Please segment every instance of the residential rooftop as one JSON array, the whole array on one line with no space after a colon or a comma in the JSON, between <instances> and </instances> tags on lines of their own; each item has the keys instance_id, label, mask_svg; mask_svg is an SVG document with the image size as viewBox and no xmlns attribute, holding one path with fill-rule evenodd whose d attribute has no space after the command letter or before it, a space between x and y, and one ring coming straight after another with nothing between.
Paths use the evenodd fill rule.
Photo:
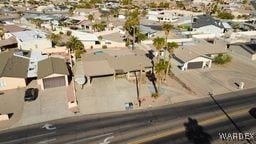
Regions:
<instances>
[{"instance_id":1,"label":"residential rooftop","mask_svg":"<svg viewBox=\"0 0 256 144\"><path fill-rule=\"evenodd\" d=\"M221 21L220 20L216 20L210 16L208 15L199 15L195 17L193 17L194 21L193 20L192 27L195 28L199 28L205 26L212 25L216 26L220 28L224 28L224 27Z\"/></svg>"},{"instance_id":2,"label":"residential rooftop","mask_svg":"<svg viewBox=\"0 0 256 144\"><path fill-rule=\"evenodd\" d=\"M67 66L64 59L54 57L50 57L48 58L38 62L38 69L37 78L43 78L49 76L53 74L61 74L68 75L69 73L67 67Z\"/></svg>"},{"instance_id":3,"label":"residential rooftop","mask_svg":"<svg viewBox=\"0 0 256 144\"><path fill-rule=\"evenodd\" d=\"M10 33L16 37L16 39L17 39L24 42L25 41L29 41L42 38L46 38L45 34L44 33L37 31L32 30L28 31L26 31L14 32Z\"/></svg>"},{"instance_id":4,"label":"residential rooftop","mask_svg":"<svg viewBox=\"0 0 256 144\"><path fill-rule=\"evenodd\" d=\"M125 72L137 71L141 69L153 67L150 59L146 57L146 52L145 52L141 50L135 50L133 51L129 49L119 49L117 50L108 50L96 51L92 53L87 53L82 55L82 58L84 70L84 74L88 76L108 75L120 72L127 73Z\"/></svg>"},{"instance_id":5,"label":"residential rooftop","mask_svg":"<svg viewBox=\"0 0 256 144\"><path fill-rule=\"evenodd\" d=\"M179 58L181 61L186 62L191 60L200 56L207 57L209 55L215 54L226 53L227 52L226 47L220 44L219 45L219 40L216 39L214 43L212 44L209 43L203 40L198 40L193 43L194 44L186 45L182 46L176 50L175 51L175 57Z\"/></svg>"},{"instance_id":6,"label":"residential rooftop","mask_svg":"<svg viewBox=\"0 0 256 144\"><path fill-rule=\"evenodd\" d=\"M9 50L11 51L8 51L0 53L0 77L11 77L22 78L26 78L27 76L29 61L29 59L28 58L20 57L19 55L15 55L14 50Z\"/></svg>"}]
</instances>

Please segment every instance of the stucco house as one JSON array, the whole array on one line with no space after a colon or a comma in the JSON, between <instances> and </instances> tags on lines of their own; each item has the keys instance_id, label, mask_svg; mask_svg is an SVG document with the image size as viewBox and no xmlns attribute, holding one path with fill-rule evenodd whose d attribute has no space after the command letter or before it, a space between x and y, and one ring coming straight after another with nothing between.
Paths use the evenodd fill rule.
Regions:
<instances>
[{"instance_id":1,"label":"stucco house","mask_svg":"<svg viewBox=\"0 0 256 144\"><path fill-rule=\"evenodd\" d=\"M40 51L46 48L48 48L52 47L52 44L50 40L48 39L47 38L45 33L39 31L33 30L30 30L26 31L12 32L6 35L8 38L13 36L14 37L16 38L17 42L18 48L22 50L36 50Z\"/></svg>"},{"instance_id":2,"label":"stucco house","mask_svg":"<svg viewBox=\"0 0 256 144\"><path fill-rule=\"evenodd\" d=\"M15 89L17 88L26 87L29 81L36 79L39 86L40 85L42 90L55 87L68 86L68 78L69 72L64 58L50 57L46 55L41 55L40 57L40 52L36 53L32 51L22 51L15 49L11 50L0 53L0 91L3 90Z\"/></svg>"},{"instance_id":3,"label":"stucco house","mask_svg":"<svg viewBox=\"0 0 256 144\"><path fill-rule=\"evenodd\" d=\"M181 17L188 16L191 16L189 17L203 14L201 12L197 13L198 12L193 12L189 11L176 9L170 10L161 9L157 8L153 8L155 9L150 9L148 10L148 14L146 16L147 19L149 20L163 22L174 22L179 21L177 20Z\"/></svg>"},{"instance_id":4,"label":"stucco house","mask_svg":"<svg viewBox=\"0 0 256 144\"><path fill-rule=\"evenodd\" d=\"M212 63L212 59L218 55L219 54L227 53L226 52L227 50L225 46L218 44L218 40L217 40L212 44L209 43L203 40L199 40L195 42L194 43L194 44L189 45L185 45L175 50L174 57L177 61L179 63L178 66L182 71L185 71L191 69L202 69L211 68Z\"/></svg>"},{"instance_id":5,"label":"stucco house","mask_svg":"<svg viewBox=\"0 0 256 144\"><path fill-rule=\"evenodd\" d=\"M217 20L208 15L197 15L199 16L195 16L191 17L191 30L189 31L181 32L185 35L190 36L188 37L203 38L217 38L222 36L227 32L231 30L232 30L232 28L227 22L223 22L219 20ZM185 22L188 24L189 20Z\"/></svg>"},{"instance_id":6,"label":"stucco house","mask_svg":"<svg viewBox=\"0 0 256 144\"><path fill-rule=\"evenodd\" d=\"M76 31L72 31L72 35L76 37L84 44L85 48L86 49L90 49L88 48L94 47L101 44L100 41L96 35L91 33L82 32Z\"/></svg>"},{"instance_id":7,"label":"stucco house","mask_svg":"<svg viewBox=\"0 0 256 144\"><path fill-rule=\"evenodd\" d=\"M17 42L15 37L10 37L10 38L2 40L0 40L0 52L4 51L8 49L16 48L17 46Z\"/></svg>"},{"instance_id":8,"label":"stucco house","mask_svg":"<svg viewBox=\"0 0 256 144\"><path fill-rule=\"evenodd\" d=\"M114 79L119 76L121 76L125 77L129 80L131 80L135 79L135 72L138 76L140 71L142 68L144 74L149 71L152 70L152 65L151 61L147 56L146 58L146 54L147 53L142 50L138 50L138 49L133 51L129 49L121 48L123 49L107 50L95 51L91 53L87 53L82 55L82 72L80 73L75 74L78 75L83 75L88 78L87 79L89 85L90 83L91 85L92 79L100 77L109 76L113 76Z\"/></svg>"},{"instance_id":9,"label":"stucco house","mask_svg":"<svg viewBox=\"0 0 256 144\"><path fill-rule=\"evenodd\" d=\"M67 66L64 60L65 59L53 57L50 57L48 58L38 62L37 81L39 85L40 85L42 90L50 88L65 86L68 86L68 78L69 72L67 68Z\"/></svg>"},{"instance_id":10,"label":"stucco house","mask_svg":"<svg viewBox=\"0 0 256 144\"><path fill-rule=\"evenodd\" d=\"M28 29L23 28L13 24L6 24L2 26L3 28L4 35L2 37L0 41L0 52L5 50L13 48L17 48L17 41L15 37L13 35L12 37L10 33L15 32L25 31Z\"/></svg>"},{"instance_id":11,"label":"stucco house","mask_svg":"<svg viewBox=\"0 0 256 144\"><path fill-rule=\"evenodd\" d=\"M14 51L8 51L0 53L0 91L5 90L14 89L19 88L26 87L27 70L28 70L29 63L29 59L22 57L18 56L20 55L15 55Z\"/></svg>"},{"instance_id":12,"label":"stucco house","mask_svg":"<svg viewBox=\"0 0 256 144\"><path fill-rule=\"evenodd\" d=\"M94 16L95 19L99 18L101 14L100 13L98 9L90 9L80 8L76 8L73 12L73 13L75 16L79 16L88 17L90 14Z\"/></svg>"},{"instance_id":13,"label":"stucco house","mask_svg":"<svg viewBox=\"0 0 256 144\"><path fill-rule=\"evenodd\" d=\"M239 43L231 44L227 47L232 50L232 52L236 53L240 55L250 59L252 60L256 60L256 43L250 42L246 43Z\"/></svg>"}]
</instances>

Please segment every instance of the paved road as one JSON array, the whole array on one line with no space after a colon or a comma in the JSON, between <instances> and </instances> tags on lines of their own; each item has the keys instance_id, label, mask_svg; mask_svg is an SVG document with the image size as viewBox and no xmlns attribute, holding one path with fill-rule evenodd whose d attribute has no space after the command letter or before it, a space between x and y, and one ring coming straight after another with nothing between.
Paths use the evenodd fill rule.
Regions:
<instances>
[{"instance_id":1,"label":"paved road","mask_svg":"<svg viewBox=\"0 0 256 144\"><path fill-rule=\"evenodd\" d=\"M110 142L110 144L142 143L147 144L178 144L189 143L202 144L219 143L224 144L228 143L232 144L239 143L247 143L247 141L221 141L219 137L219 133L237 133L241 132L256 133L256 120L247 111L256 106L256 89L249 90L217 96L214 97L218 104L216 104L210 97L203 99L180 103L152 109L142 110L127 112L109 113L68 118L49 122L48 123L53 124L52 129L48 130L41 128L45 123L18 128L0 132L0 143L3 144L106 144ZM230 121L220 108L221 107L230 116L234 124ZM251 144L256 142L251 140Z\"/></svg>"}]
</instances>

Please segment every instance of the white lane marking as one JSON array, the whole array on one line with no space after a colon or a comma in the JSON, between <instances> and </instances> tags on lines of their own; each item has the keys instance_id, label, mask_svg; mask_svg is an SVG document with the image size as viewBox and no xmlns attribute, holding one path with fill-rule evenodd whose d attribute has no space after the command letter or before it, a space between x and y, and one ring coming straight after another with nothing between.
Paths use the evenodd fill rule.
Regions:
<instances>
[{"instance_id":1,"label":"white lane marking","mask_svg":"<svg viewBox=\"0 0 256 144\"><path fill-rule=\"evenodd\" d=\"M108 144L112 141L109 140L114 138L114 136L110 136L110 137L105 138L103 143L99 143L102 144Z\"/></svg>"},{"instance_id":2,"label":"white lane marking","mask_svg":"<svg viewBox=\"0 0 256 144\"><path fill-rule=\"evenodd\" d=\"M47 130L55 130L57 128L52 126L54 125L47 123L41 128L45 128Z\"/></svg>"},{"instance_id":3,"label":"white lane marking","mask_svg":"<svg viewBox=\"0 0 256 144\"><path fill-rule=\"evenodd\" d=\"M111 135L114 133L107 133L105 134L104 134L96 136L85 138L77 140L76 140L72 142L64 143L67 144L73 144L78 143L84 141L98 138Z\"/></svg>"},{"instance_id":4,"label":"white lane marking","mask_svg":"<svg viewBox=\"0 0 256 144\"><path fill-rule=\"evenodd\" d=\"M52 138L54 139L50 139L38 142L37 144L47 144L56 140L56 138Z\"/></svg>"},{"instance_id":5,"label":"white lane marking","mask_svg":"<svg viewBox=\"0 0 256 144\"><path fill-rule=\"evenodd\" d=\"M57 133L55 131L53 132L47 133L38 135L30 136L17 139L16 139L9 141L5 142L1 142L1 144L6 144L13 143L25 140L36 138L49 135Z\"/></svg>"}]
</instances>

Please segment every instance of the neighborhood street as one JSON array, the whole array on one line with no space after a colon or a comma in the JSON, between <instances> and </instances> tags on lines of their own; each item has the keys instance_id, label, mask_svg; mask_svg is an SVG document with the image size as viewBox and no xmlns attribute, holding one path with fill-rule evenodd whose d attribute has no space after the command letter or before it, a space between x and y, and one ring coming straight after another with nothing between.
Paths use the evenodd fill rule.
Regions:
<instances>
[{"instance_id":1,"label":"neighborhood street","mask_svg":"<svg viewBox=\"0 0 256 144\"><path fill-rule=\"evenodd\" d=\"M109 113L99 114L80 116L52 121L44 123L7 130L0 133L0 143L3 144L60 144L104 144L108 143L115 144L124 144L128 143L132 144L139 143L150 143L165 144L172 143L176 144L193 143L204 143L208 144L213 143L228 143L232 144L241 143L255 143L252 138L248 140L242 139L239 142L238 139L229 141L222 141L218 135L222 133L251 133L253 136L256 130L256 120L247 112L255 107L256 99L256 89L250 89L248 90L216 96L214 96L214 100L210 97L192 101L184 102L156 108L151 108L143 110L138 110L127 112Z\"/></svg>"}]
</instances>

